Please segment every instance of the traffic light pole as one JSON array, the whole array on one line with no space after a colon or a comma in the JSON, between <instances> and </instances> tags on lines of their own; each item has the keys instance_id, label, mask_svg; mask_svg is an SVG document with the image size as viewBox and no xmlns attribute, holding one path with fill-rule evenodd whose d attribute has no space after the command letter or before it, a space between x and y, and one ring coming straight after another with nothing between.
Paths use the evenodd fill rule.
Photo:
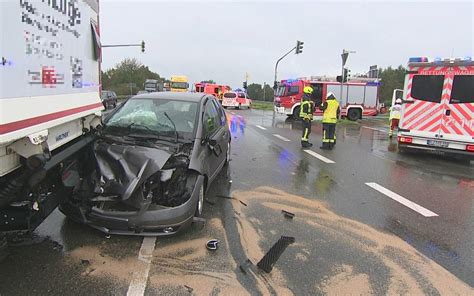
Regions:
<instances>
[{"instance_id":1,"label":"traffic light pole","mask_svg":"<svg viewBox=\"0 0 474 296\"><path fill-rule=\"evenodd\" d=\"M145 50L145 42L143 41L139 44L117 44L105 45L101 45L101 48L114 47L141 47L142 52L146 51Z\"/></svg>"},{"instance_id":2,"label":"traffic light pole","mask_svg":"<svg viewBox=\"0 0 474 296\"><path fill-rule=\"evenodd\" d=\"M279 62L294 50L296 49L296 46L294 47L281 57L278 59L275 65L274 80L274 82L277 82L277 70Z\"/></svg>"}]
</instances>

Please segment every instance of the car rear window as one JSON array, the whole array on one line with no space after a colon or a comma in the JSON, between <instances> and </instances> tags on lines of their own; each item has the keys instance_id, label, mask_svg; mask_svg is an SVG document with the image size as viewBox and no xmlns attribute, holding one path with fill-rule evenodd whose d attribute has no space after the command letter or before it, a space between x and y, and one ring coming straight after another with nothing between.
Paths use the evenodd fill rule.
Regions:
<instances>
[{"instance_id":1,"label":"car rear window","mask_svg":"<svg viewBox=\"0 0 474 296\"><path fill-rule=\"evenodd\" d=\"M474 75L458 75L454 77L452 89L450 102L451 104L468 103L474 103Z\"/></svg>"},{"instance_id":2,"label":"car rear window","mask_svg":"<svg viewBox=\"0 0 474 296\"><path fill-rule=\"evenodd\" d=\"M444 75L415 75L412 82L411 95L414 99L436 103L440 103L442 94L444 79Z\"/></svg>"},{"instance_id":3,"label":"car rear window","mask_svg":"<svg viewBox=\"0 0 474 296\"><path fill-rule=\"evenodd\" d=\"M236 98L236 94L234 93L225 93L224 96L226 98Z\"/></svg>"},{"instance_id":4,"label":"car rear window","mask_svg":"<svg viewBox=\"0 0 474 296\"><path fill-rule=\"evenodd\" d=\"M239 93L238 96L240 98L245 98L246 97L244 93Z\"/></svg>"}]
</instances>

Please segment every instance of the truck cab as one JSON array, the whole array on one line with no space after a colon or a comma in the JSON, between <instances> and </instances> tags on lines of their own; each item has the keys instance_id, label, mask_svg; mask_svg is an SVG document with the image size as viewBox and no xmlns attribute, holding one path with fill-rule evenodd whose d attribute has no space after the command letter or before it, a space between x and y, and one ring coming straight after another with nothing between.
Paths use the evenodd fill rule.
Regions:
<instances>
[{"instance_id":1,"label":"truck cab","mask_svg":"<svg viewBox=\"0 0 474 296\"><path fill-rule=\"evenodd\" d=\"M175 75L176 76L171 76L170 83L170 91L173 92L186 92L188 91L189 85L187 77L182 75L177 76Z\"/></svg>"}]
</instances>

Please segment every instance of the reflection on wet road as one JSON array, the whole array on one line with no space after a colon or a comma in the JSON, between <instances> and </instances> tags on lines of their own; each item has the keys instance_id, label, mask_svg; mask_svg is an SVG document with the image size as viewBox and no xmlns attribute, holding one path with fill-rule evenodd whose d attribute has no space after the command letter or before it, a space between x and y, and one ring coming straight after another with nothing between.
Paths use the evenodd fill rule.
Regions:
<instances>
[{"instance_id":1,"label":"reflection on wet road","mask_svg":"<svg viewBox=\"0 0 474 296\"><path fill-rule=\"evenodd\" d=\"M232 137L232 159L228 168L211 187L204 210L205 225L196 224L188 231L175 237L158 238L151 259L145 295L201 294L294 294L299 295L322 294L336 295L357 294L465 295L474 293L474 204L474 165L438 156L397 154L396 139L388 139L386 119L365 119L356 124L346 123L337 126L337 147L332 151L318 150L321 134L321 125L314 121L311 137L314 146L309 154L300 148L301 124L268 111L252 110L236 110L228 113L228 122ZM80 289L85 294L104 294L125 295L135 274L142 266L138 256L142 243L142 238L117 236L107 237L99 232L67 220L56 211L40 227L35 234L44 241L11 249L11 256L0 266L0 294L71 294ZM284 252L269 275L246 265L247 258L255 265L282 235L295 237L296 242ZM427 217L365 184L375 183L418 205L430 210L440 216ZM208 251L205 247L206 241L213 238L220 240L218 251ZM284 217L282 210L296 214L292 220ZM25 277L32 281L18 286L18 279Z\"/></svg>"}]
</instances>

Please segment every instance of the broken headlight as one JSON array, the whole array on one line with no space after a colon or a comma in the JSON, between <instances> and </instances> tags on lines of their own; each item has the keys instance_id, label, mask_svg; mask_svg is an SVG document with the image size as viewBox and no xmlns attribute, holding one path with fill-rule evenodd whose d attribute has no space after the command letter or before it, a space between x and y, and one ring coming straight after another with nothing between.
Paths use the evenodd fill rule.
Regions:
<instances>
[{"instance_id":1,"label":"broken headlight","mask_svg":"<svg viewBox=\"0 0 474 296\"><path fill-rule=\"evenodd\" d=\"M152 199L152 203L163 206L171 207L175 207L183 204L190 199L195 184L197 179L197 173L187 168L189 161L186 157L172 157L162 169L148 179L143 185L143 197L146 199Z\"/></svg>"}]
</instances>

